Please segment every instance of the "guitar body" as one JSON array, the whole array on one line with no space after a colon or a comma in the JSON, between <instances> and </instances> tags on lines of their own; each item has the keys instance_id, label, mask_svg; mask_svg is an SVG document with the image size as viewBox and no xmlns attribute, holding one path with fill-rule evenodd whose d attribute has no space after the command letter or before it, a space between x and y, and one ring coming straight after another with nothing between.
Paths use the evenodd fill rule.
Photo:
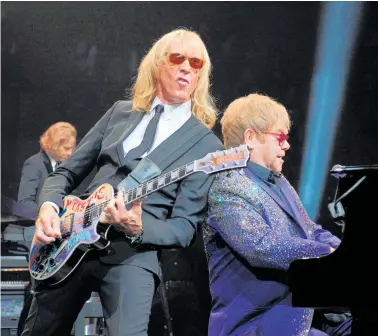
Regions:
<instances>
[{"instance_id":1,"label":"guitar body","mask_svg":"<svg viewBox=\"0 0 378 336\"><path fill-rule=\"evenodd\" d=\"M44 245L35 242L35 237L33 240L30 253L29 264L30 275L36 280L42 281L50 285L54 285L59 283L69 276L79 264L87 252L94 249L101 249L106 248L109 244L106 236L111 226L107 225L99 224L99 220L103 207L104 201L108 201L114 197L114 191L112 186L108 184L103 184L96 189L85 201L75 196L69 195L64 198L63 203L64 212L61 218L61 225L62 239L57 239L52 243Z\"/></svg>"}]
</instances>

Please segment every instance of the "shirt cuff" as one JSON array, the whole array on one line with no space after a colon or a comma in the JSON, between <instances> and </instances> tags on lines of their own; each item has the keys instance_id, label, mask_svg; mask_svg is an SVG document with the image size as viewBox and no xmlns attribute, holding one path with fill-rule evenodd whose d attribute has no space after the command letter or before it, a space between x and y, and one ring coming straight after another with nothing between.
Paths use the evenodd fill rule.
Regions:
<instances>
[{"instance_id":1,"label":"shirt cuff","mask_svg":"<svg viewBox=\"0 0 378 336\"><path fill-rule=\"evenodd\" d=\"M58 205L52 202L48 201L44 202L41 206L41 207L48 204L49 205L53 206L54 208L58 214L60 213L60 209Z\"/></svg>"}]
</instances>

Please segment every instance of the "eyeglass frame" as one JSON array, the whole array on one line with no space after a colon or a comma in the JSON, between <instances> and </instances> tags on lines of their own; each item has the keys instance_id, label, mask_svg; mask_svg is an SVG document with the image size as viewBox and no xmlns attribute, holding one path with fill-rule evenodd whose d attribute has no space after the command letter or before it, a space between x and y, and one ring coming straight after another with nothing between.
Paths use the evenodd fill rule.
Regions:
<instances>
[{"instance_id":1,"label":"eyeglass frame","mask_svg":"<svg viewBox=\"0 0 378 336\"><path fill-rule=\"evenodd\" d=\"M198 57L189 57L185 55L180 53L167 52L164 54L168 56L168 58L169 62L174 65L179 65L183 64L187 59L189 63L189 64L192 69L200 71L202 69L206 62L207 61ZM170 57L172 54L176 54L184 57L184 60L180 63L179 64L175 63L170 60ZM196 68L191 65L190 60L191 59L196 59L202 61L202 64L200 68Z\"/></svg>"},{"instance_id":2,"label":"eyeglass frame","mask_svg":"<svg viewBox=\"0 0 378 336\"><path fill-rule=\"evenodd\" d=\"M281 146L286 142L284 141L288 141L289 137L289 135L288 135L283 132L278 133L274 132L262 132L263 134L267 134L271 135L276 136L280 147Z\"/></svg>"}]
</instances>

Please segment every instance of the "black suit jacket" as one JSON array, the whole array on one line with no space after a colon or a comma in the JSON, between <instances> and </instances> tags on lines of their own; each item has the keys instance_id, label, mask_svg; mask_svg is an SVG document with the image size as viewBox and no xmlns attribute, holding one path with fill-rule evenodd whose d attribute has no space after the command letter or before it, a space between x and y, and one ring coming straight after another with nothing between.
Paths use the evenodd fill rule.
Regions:
<instances>
[{"instance_id":1,"label":"black suit jacket","mask_svg":"<svg viewBox=\"0 0 378 336\"><path fill-rule=\"evenodd\" d=\"M101 258L103 262L113 264L126 263L146 268L159 275L157 252L160 248L186 247L191 244L196 233L198 226L203 219L207 208L207 194L214 177L200 172L188 176L182 180L172 184L148 196L142 206L143 211L142 218L144 234L142 244L136 249L132 248L121 234L115 237L113 242L107 250L107 255ZM117 101L87 134L80 143L70 158L62 163L46 180L40 198L40 203L47 201L53 201L61 207L63 198L95 167L97 171L83 198L90 195L100 184L109 183L115 188L132 170L136 166L129 162L123 162L123 142L132 132L144 116L144 113L131 111L131 103L126 101ZM217 137L193 116L184 125L149 154L149 158L162 169L163 173L203 157L208 153L223 149L223 145ZM195 133L196 143L190 147L187 141ZM172 148L178 149L172 153Z\"/></svg>"},{"instance_id":2,"label":"black suit jacket","mask_svg":"<svg viewBox=\"0 0 378 336\"><path fill-rule=\"evenodd\" d=\"M20 182L18 192L18 202L26 204L32 208L38 210L37 204L40 192L43 184L48 175L53 171L53 169L49 158L45 152L41 151L28 158L24 163L22 170Z\"/></svg>"}]
</instances>

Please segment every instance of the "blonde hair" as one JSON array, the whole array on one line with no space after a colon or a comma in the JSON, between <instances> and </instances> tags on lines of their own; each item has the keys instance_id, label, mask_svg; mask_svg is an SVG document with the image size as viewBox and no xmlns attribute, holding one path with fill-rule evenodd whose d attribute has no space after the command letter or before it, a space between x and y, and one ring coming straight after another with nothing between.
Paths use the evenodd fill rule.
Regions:
<instances>
[{"instance_id":1,"label":"blonde hair","mask_svg":"<svg viewBox=\"0 0 378 336\"><path fill-rule=\"evenodd\" d=\"M285 107L272 98L261 94L254 93L237 99L228 106L221 120L222 133L224 142L226 148L239 146L244 140L244 132L249 128L256 132L257 137L261 138L264 131L270 131L273 127L278 126L286 127L289 131L291 124L289 115Z\"/></svg>"},{"instance_id":2,"label":"blonde hair","mask_svg":"<svg viewBox=\"0 0 378 336\"><path fill-rule=\"evenodd\" d=\"M71 123L65 122L57 122L49 127L42 135L40 138L40 147L42 151L50 151L51 149L55 150L62 144L66 142L69 138L74 137L76 140L77 132L75 128Z\"/></svg>"},{"instance_id":3,"label":"blonde hair","mask_svg":"<svg viewBox=\"0 0 378 336\"><path fill-rule=\"evenodd\" d=\"M161 60L166 54L173 40L180 38L183 43L190 37L195 37L202 43L205 63L200 73L197 86L194 91L191 98L192 102L192 109L195 116L198 119L209 128L213 127L216 121L217 115L214 100L210 93L210 77L212 66L207 50L202 40L198 34L190 30L181 28L166 34L156 41L152 47L144 57L140 64L137 77L131 91L131 98L133 102L133 110L138 111L149 111L151 104L157 93L156 78L156 72Z\"/></svg>"}]
</instances>

